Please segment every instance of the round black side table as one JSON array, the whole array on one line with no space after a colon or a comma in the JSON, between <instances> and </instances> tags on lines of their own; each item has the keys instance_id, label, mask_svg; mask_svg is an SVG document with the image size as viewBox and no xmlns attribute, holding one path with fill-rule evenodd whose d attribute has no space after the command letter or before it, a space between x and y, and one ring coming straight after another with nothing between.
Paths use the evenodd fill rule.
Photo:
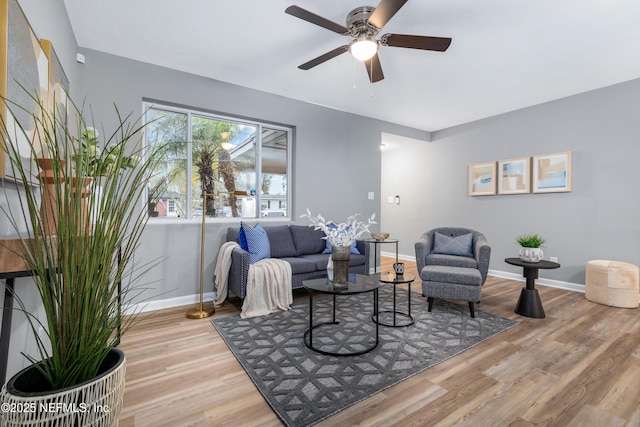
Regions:
<instances>
[{"instance_id":1,"label":"round black side table","mask_svg":"<svg viewBox=\"0 0 640 427\"><path fill-rule=\"evenodd\" d=\"M383 244L395 244L396 262L398 262L398 245L399 239L391 239L379 240L372 238L366 238L362 241L374 246L374 274L377 273L377 265L378 249L378 245Z\"/></svg>"},{"instance_id":2,"label":"round black side table","mask_svg":"<svg viewBox=\"0 0 640 427\"><path fill-rule=\"evenodd\" d=\"M371 277L378 279L381 283L393 285L393 310L379 310L378 312L377 319L374 319L378 324L389 327L404 327L414 324L415 320L411 314L411 283L415 280L415 276L408 274L398 275L394 272L383 272L381 273L372 275ZM396 287L401 284L408 284L407 300L408 298L408 310L406 313L398 310L396 304ZM381 320L379 315L383 313L393 314L393 319L392 323L386 323ZM397 315L405 319L401 322L397 321Z\"/></svg>"},{"instance_id":3,"label":"round black side table","mask_svg":"<svg viewBox=\"0 0 640 427\"><path fill-rule=\"evenodd\" d=\"M326 278L311 279L302 281L303 286L307 291L309 295L309 326L305 331L303 337L304 344L312 350L325 355L338 356L356 356L369 352L378 346L379 342L379 329L377 321L378 309L378 293L379 281L370 276L360 275L355 275L354 279L350 278L347 288L338 288L334 287L333 283ZM375 338L371 344L366 348L356 351L352 351L336 352L324 349L320 344L314 344L313 337L315 329L322 327L328 327L336 325L340 322L336 319L336 296L346 296L367 293L369 292L373 293L373 312L375 327ZM313 295L314 292L328 294L333 296L332 319L328 321L314 324Z\"/></svg>"},{"instance_id":4,"label":"round black side table","mask_svg":"<svg viewBox=\"0 0 640 427\"><path fill-rule=\"evenodd\" d=\"M523 316L533 318L545 318L545 313L537 289L535 289L535 281L538 277L538 273L539 269L555 269L560 267L560 264L554 262L543 260L536 263L527 262L523 261L519 258L506 258L505 262L512 265L523 267L523 275L526 279L526 287L522 289L518 302L514 311Z\"/></svg>"}]
</instances>

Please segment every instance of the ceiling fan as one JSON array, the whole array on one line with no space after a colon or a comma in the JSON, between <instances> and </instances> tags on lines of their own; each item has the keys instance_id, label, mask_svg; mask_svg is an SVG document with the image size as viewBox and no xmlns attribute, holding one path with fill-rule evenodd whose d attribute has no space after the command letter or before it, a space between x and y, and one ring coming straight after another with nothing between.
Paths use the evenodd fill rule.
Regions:
<instances>
[{"instance_id":1,"label":"ceiling fan","mask_svg":"<svg viewBox=\"0 0 640 427\"><path fill-rule=\"evenodd\" d=\"M384 76L378 55L378 45L445 52L451 43L451 38L398 34L384 34L379 40L375 37L382 28L398 11L408 0L381 0L376 8L365 6L359 7L348 13L346 20L346 27L294 5L288 7L285 11L286 13L339 34L354 38L350 43L339 47L315 58L299 66L303 70L307 70L349 51L357 59L363 61L366 67L371 83L383 80Z\"/></svg>"}]
</instances>

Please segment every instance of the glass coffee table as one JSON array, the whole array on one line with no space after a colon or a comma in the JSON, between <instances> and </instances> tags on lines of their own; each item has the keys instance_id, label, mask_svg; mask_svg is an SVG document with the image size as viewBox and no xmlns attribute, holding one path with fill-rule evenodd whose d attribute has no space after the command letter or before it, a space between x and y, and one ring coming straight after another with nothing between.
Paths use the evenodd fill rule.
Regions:
<instances>
[{"instance_id":1,"label":"glass coffee table","mask_svg":"<svg viewBox=\"0 0 640 427\"><path fill-rule=\"evenodd\" d=\"M304 343L310 349L322 354L334 356L355 356L367 353L376 348L379 342L379 329L377 320L378 306L378 293L379 281L372 276L358 275L350 275L348 286L344 288L335 287L332 282L325 278L305 280L302 282L303 286L309 294L309 328L304 331ZM314 331L320 328L326 328L340 324L336 317L336 296L340 297L368 293L373 293L373 313L375 328L375 336L368 340L365 344L353 342L353 347L357 347L357 350L349 351L334 351L327 349L327 345L314 343ZM320 293L332 295L333 300L331 320L314 324L314 310L313 297L314 293ZM366 315L363 319L370 319Z\"/></svg>"},{"instance_id":2,"label":"glass coffee table","mask_svg":"<svg viewBox=\"0 0 640 427\"><path fill-rule=\"evenodd\" d=\"M415 276L406 273L402 275L398 275L394 272L382 272L382 273L371 275L370 277L375 278L385 284L393 284L393 310L380 310L376 319L377 323L384 326L393 327L404 327L414 324L415 320L411 314L411 283L415 280ZM396 287L401 284L408 284L407 301L407 313L398 310L396 303ZM382 321L379 316L384 313L391 314L393 319L391 323ZM397 319L398 316L403 318L401 321Z\"/></svg>"}]
</instances>

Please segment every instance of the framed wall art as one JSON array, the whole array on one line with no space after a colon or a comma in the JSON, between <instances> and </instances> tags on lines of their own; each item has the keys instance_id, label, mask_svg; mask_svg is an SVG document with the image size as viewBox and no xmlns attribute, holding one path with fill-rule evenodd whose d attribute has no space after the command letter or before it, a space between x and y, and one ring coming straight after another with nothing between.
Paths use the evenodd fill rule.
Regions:
<instances>
[{"instance_id":1,"label":"framed wall art","mask_svg":"<svg viewBox=\"0 0 640 427\"><path fill-rule=\"evenodd\" d=\"M69 103L68 99L69 87L69 81L50 41L45 39L41 39L41 45L48 59L49 64L48 73L48 103L47 107L49 111L55 113L56 118L59 118L60 123L67 123Z\"/></svg>"},{"instance_id":2,"label":"framed wall art","mask_svg":"<svg viewBox=\"0 0 640 427\"><path fill-rule=\"evenodd\" d=\"M533 193L562 192L570 192L572 185L572 154L570 151L547 154L533 156Z\"/></svg>"},{"instance_id":3,"label":"framed wall art","mask_svg":"<svg viewBox=\"0 0 640 427\"><path fill-rule=\"evenodd\" d=\"M470 164L468 168L468 195L472 196L495 195L496 193L496 162L494 161L489 162Z\"/></svg>"},{"instance_id":4,"label":"framed wall art","mask_svg":"<svg viewBox=\"0 0 640 427\"><path fill-rule=\"evenodd\" d=\"M49 102L48 91L48 78L49 72L48 59L38 39L29 24L17 0L0 0L0 94L17 106L9 109L4 102L0 102L0 115L7 125L7 129L11 134L9 139L14 145L21 157L26 170L31 172L32 182L37 182L38 167L32 160L32 151L39 155L42 149L38 139L38 124L29 113L34 113L39 118L40 106L37 100L45 105ZM0 176L14 178L4 150L0 150ZM23 127L24 132L16 125L19 121Z\"/></svg>"},{"instance_id":5,"label":"framed wall art","mask_svg":"<svg viewBox=\"0 0 640 427\"><path fill-rule=\"evenodd\" d=\"M498 194L525 194L530 192L530 157L521 157L519 158L500 160L498 163Z\"/></svg>"}]
</instances>

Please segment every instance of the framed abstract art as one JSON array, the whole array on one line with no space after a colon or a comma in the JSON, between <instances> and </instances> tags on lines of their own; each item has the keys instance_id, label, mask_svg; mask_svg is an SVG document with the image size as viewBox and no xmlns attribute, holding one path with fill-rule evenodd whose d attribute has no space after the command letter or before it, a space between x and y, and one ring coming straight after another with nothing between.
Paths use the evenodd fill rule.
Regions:
<instances>
[{"instance_id":1,"label":"framed abstract art","mask_svg":"<svg viewBox=\"0 0 640 427\"><path fill-rule=\"evenodd\" d=\"M530 157L521 157L512 159L502 160L498 161L498 194L524 194L530 192Z\"/></svg>"},{"instance_id":2,"label":"framed abstract art","mask_svg":"<svg viewBox=\"0 0 640 427\"><path fill-rule=\"evenodd\" d=\"M468 195L473 196L492 195L496 195L496 162L494 161L488 162L470 164L468 168Z\"/></svg>"},{"instance_id":3,"label":"framed abstract art","mask_svg":"<svg viewBox=\"0 0 640 427\"><path fill-rule=\"evenodd\" d=\"M32 160L32 150L40 155L42 149L38 141L38 125L31 115L33 112L38 118L41 104L46 106L49 101L48 93L49 87L48 77L49 73L48 59L38 39L29 24L17 0L0 0L0 95L9 101L0 103L0 117L6 122L8 131L11 132L10 138L21 157L26 170L31 172L32 182L37 182L38 167ZM0 150L0 176L14 178L4 150ZM23 131L15 124L22 123ZM2 144L8 143L4 135Z\"/></svg>"},{"instance_id":4,"label":"framed abstract art","mask_svg":"<svg viewBox=\"0 0 640 427\"><path fill-rule=\"evenodd\" d=\"M564 192L570 192L572 187L572 154L570 151L547 154L533 156L533 193Z\"/></svg>"}]
</instances>

